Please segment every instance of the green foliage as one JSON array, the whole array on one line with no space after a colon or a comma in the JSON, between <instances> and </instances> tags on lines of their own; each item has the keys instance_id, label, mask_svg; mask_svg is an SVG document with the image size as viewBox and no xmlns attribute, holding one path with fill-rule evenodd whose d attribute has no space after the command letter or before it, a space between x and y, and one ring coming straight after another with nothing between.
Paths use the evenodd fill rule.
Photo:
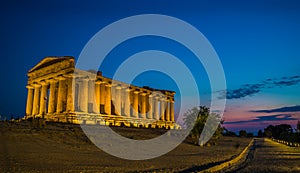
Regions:
<instances>
[{"instance_id":1,"label":"green foliage","mask_svg":"<svg viewBox=\"0 0 300 173\"><path fill-rule=\"evenodd\" d=\"M226 132L222 134L225 136L237 137L237 134L235 132L231 131L227 131L229 130L225 131Z\"/></svg>"},{"instance_id":2,"label":"green foliage","mask_svg":"<svg viewBox=\"0 0 300 173\"><path fill-rule=\"evenodd\" d=\"M252 133L247 133L247 137L251 137L249 138L254 137L254 134Z\"/></svg>"},{"instance_id":3,"label":"green foliage","mask_svg":"<svg viewBox=\"0 0 300 173\"><path fill-rule=\"evenodd\" d=\"M290 135L293 133L293 129L292 129L291 125L285 124L282 124L274 126L270 125L265 129L265 133L267 137L269 137L282 140L289 140Z\"/></svg>"},{"instance_id":4,"label":"green foliage","mask_svg":"<svg viewBox=\"0 0 300 173\"><path fill-rule=\"evenodd\" d=\"M220 124L219 124L217 129L215 130L217 131L212 130L211 132L209 130L211 129L215 129L212 127L216 125L217 124L213 124L220 122L220 115L214 113L210 114L210 111L208 107L204 106L199 106L201 107L195 107L187 111L184 115L185 116L184 121L184 125L186 126L187 130L190 130L191 131L191 135L196 141L194 142L198 144L199 145L200 145L199 140L201 134L205 126L206 125L207 125L207 129L209 129L207 132L208 133L207 136L211 135L211 133L214 133L213 136L217 138L219 138L221 136L223 129ZM210 123L206 124L206 123L209 117L212 123ZM221 121L221 123L222 125L223 121Z\"/></svg>"},{"instance_id":5,"label":"green foliage","mask_svg":"<svg viewBox=\"0 0 300 173\"><path fill-rule=\"evenodd\" d=\"M239 137L246 137L250 138L254 137L254 134L250 132L248 132L245 130L240 130L239 133Z\"/></svg>"},{"instance_id":6,"label":"green foliage","mask_svg":"<svg viewBox=\"0 0 300 173\"><path fill-rule=\"evenodd\" d=\"M258 131L258 135L256 136L260 137L263 137L264 135L263 131L261 129Z\"/></svg>"},{"instance_id":7,"label":"green foliage","mask_svg":"<svg viewBox=\"0 0 300 173\"><path fill-rule=\"evenodd\" d=\"M194 127L196 119L197 119L198 115L200 112L198 107L195 107L187 111L184 115L185 119L184 117L184 125L185 125L187 130L192 130L193 126Z\"/></svg>"},{"instance_id":8,"label":"green foliage","mask_svg":"<svg viewBox=\"0 0 300 173\"><path fill-rule=\"evenodd\" d=\"M239 132L239 136L242 137L247 137L247 133L246 130L240 130Z\"/></svg>"},{"instance_id":9,"label":"green foliage","mask_svg":"<svg viewBox=\"0 0 300 173\"><path fill-rule=\"evenodd\" d=\"M265 133L265 136L271 138L275 127L273 125L269 125L268 127L264 129Z\"/></svg>"}]
</instances>

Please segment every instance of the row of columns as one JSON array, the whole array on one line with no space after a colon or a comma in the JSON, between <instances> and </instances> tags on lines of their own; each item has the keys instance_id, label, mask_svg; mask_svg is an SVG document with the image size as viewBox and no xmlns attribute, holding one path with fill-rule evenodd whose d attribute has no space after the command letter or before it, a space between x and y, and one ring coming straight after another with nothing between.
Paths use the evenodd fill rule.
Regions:
<instances>
[{"instance_id":1,"label":"row of columns","mask_svg":"<svg viewBox=\"0 0 300 173\"><path fill-rule=\"evenodd\" d=\"M147 119L151 119L167 121L174 121L174 101L173 97L167 97L163 94L154 94L150 91L142 90L138 88L134 89L131 89L126 86L112 84L108 82L98 81L92 80L88 79L81 79L77 81L78 93L78 101L76 107L76 111L86 113L84 112L100 114L98 113L111 115L112 114L128 117Z\"/></svg>"},{"instance_id":2,"label":"row of columns","mask_svg":"<svg viewBox=\"0 0 300 173\"><path fill-rule=\"evenodd\" d=\"M73 80L72 77L60 76L59 77L46 80L27 86L28 92L26 110L26 114L32 116L66 112L68 113L76 111L86 113L108 114L109 115L113 114L128 117L147 119L151 119L174 122L174 100L173 96L167 96L164 94L157 94L149 90L141 88L128 88L127 86L117 85L113 85L109 82L97 81L86 78L76 81L75 89L76 91L74 96L76 100L75 106L73 100L72 84Z\"/></svg>"},{"instance_id":3,"label":"row of columns","mask_svg":"<svg viewBox=\"0 0 300 173\"><path fill-rule=\"evenodd\" d=\"M27 96L26 115L30 115L30 116L50 114L55 113L70 112L74 112L73 100L72 95L72 77L67 77L60 76L55 79L44 80L38 83L35 83L31 85L27 85L28 92Z\"/></svg>"}]
</instances>

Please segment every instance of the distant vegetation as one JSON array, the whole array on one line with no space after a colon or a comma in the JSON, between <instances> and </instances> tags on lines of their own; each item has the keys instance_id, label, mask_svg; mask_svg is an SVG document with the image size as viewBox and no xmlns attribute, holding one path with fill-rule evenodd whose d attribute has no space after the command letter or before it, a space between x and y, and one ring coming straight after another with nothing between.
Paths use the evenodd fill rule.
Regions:
<instances>
[{"instance_id":1,"label":"distant vegetation","mask_svg":"<svg viewBox=\"0 0 300 173\"><path fill-rule=\"evenodd\" d=\"M287 124L274 125L270 125L268 126L263 130L260 129L257 133L257 137L266 137L271 138L288 142L293 142L300 143L300 121L298 121L296 127L296 129L293 129L291 125ZM238 134L238 135L234 132L228 131L226 128L225 131L223 135L228 136L250 137L254 137L254 133L250 133L245 130L240 130Z\"/></svg>"},{"instance_id":2,"label":"distant vegetation","mask_svg":"<svg viewBox=\"0 0 300 173\"><path fill-rule=\"evenodd\" d=\"M265 131L259 130L258 133L258 137L266 137L273 138L279 140L283 140L289 142L295 142L300 143L300 121L298 121L297 124L296 129L293 129L291 125L287 124L283 124L272 126L274 125L270 125L263 130Z\"/></svg>"}]
</instances>

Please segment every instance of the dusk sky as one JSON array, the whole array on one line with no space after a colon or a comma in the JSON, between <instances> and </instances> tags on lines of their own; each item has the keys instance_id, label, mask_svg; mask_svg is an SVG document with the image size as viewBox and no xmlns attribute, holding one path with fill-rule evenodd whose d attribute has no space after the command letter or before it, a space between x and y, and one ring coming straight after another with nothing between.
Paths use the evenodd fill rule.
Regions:
<instances>
[{"instance_id":1,"label":"dusk sky","mask_svg":"<svg viewBox=\"0 0 300 173\"><path fill-rule=\"evenodd\" d=\"M236 131L243 129L254 132L271 124L277 124L286 123L295 126L300 117L300 1L208 1L125 1L16 1L2 1L0 6L1 28L1 73L2 83L0 87L1 102L0 107L0 116L8 116L23 117L25 113L27 72L46 56L71 56L78 58L81 51L94 34L111 23L129 16L143 14L161 14L175 17L191 24L204 34L216 51L223 65L227 84L226 107L224 116L225 126L230 130ZM209 92L218 92L221 98L224 91L210 91L209 81L201 63L194 61L193 54L181 45L171 40L150 36L129 40L121 44L110 53L100 69L105 77L112 77L117 67L128 57L140 51L153 49L168 52L182 60L192 70L205 104L209 103ZM156 72L151 72L140 75L133 83L140 86L148 85L152 87L179 91L171 78Z\"/></svg>"}]
</instances>

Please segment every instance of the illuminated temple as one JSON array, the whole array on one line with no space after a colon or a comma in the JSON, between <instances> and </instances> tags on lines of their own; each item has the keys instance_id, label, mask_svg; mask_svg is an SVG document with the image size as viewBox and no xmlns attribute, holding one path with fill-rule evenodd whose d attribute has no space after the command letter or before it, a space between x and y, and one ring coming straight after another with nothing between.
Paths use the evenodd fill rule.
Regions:
<instances>
[{"instance_id":1,"label":"illuminated temple","mask_svg":"<svg viewBox=\"0 0 300 173\"><path fill-rule=\"evenodd\" d=\"M174 91L156 89L148 87L140 87L131 85L102 76L101 72L94 73L94 78L87 72L75 68L74 57L63 56L65 57L46 57L30 70L28 72L28 79L27 88L28 90L25 119L42 118L46 121L59 122L64 122L80 124L94 124L118 126L158 128L177 128L174 118Z\"/></svg>"}]
</instances>

